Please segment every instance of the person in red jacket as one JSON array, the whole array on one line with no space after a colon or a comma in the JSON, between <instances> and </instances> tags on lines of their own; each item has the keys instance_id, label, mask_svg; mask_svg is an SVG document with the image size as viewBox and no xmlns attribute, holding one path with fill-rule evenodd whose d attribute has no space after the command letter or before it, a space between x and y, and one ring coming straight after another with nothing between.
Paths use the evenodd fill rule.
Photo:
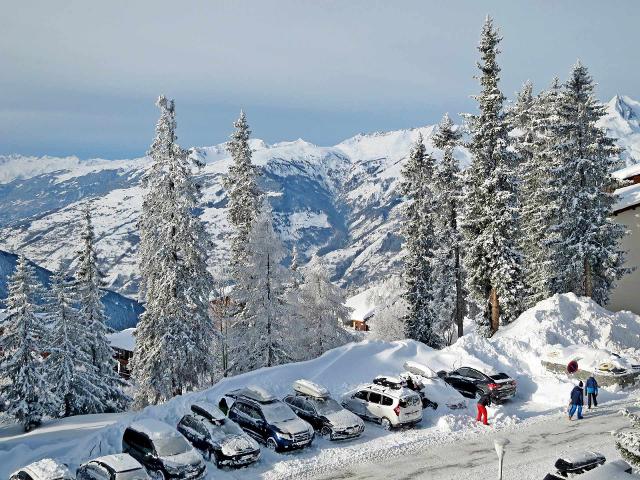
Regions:
<instances>
[{"instance_id":1,"label":"person in red jacket","mask_svg":"<svg viewBox=\"0 0 640 480\"><path fill-rule=\"evenodd\" d=\"M488 420L488 416L486 407L491 404L491 397L489 392L482 392L479 399L477 403L477 412L478 412L477 416L476 421L482 421L484 425L489 425Z\"/></svg>"}]
</instances>

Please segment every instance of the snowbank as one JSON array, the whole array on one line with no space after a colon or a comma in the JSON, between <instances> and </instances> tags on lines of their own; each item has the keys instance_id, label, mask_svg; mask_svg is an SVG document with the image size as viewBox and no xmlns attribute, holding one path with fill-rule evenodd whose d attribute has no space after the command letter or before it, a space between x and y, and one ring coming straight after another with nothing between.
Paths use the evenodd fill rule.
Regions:
<instances>
[{"instance_id":1,"label":"snowbank","mask_svg":"<svg viewBox=\"0 0 640 480\"><path fill-rule=\"evenodd\" d=\"M408 340L389 342L370 340L349 344L333 350L314 360L264 369L225 379L209 389L175 398L163 405L149 407L140 412L122 414L113 424L89 433L78 442L79 426L75 435L61 436L57 442L38 441L38 430L4 442L0 429L0 478L22 465L48 455L75 466L91 457L120 452L123 429L133 421L144 418L156 419L175 425L183 414L189 411L192 402L205 401L217 404L222 395L230 390L250 385L262 387L280 398L291 391L293 382L301 377L323 385L336 397L377 375L398 375L407 361L419 362L435 370L449 370L463 365L475 367L485 371L504 371L517 380L518 393L512 401L489 409L490 420L494 426L511 425L533 416L561 411L566 405L575 380L564 375L550 374L541 364L541 359L553 348L566 348L579 344L581 351L614 351L635 359L640 352L640 317L628 312L611 313L590 300L568 294L551 297L526 312L513 324L500 330L492 339L486 339L471 333L460 338L454 345L438 351L417 342ZM473 421L475 406L472 401L468 409L450 410L442 407L435 411L427 409L418 430L386 432L369 422L362 438L346 443L337 443L318 438L311 448L285 456L266 451L258 464L242 471L243 478L257 477L269 471L273 474L281 474L294 465L342 460L346 464L366 452L372 455L420 443L438 443L451 434L484 429ZM601 401L628 398L629 390L613 389L609 391L602 389L600 396ZM233 478L231 472L220 472L210 468L216 477ZM435 380L426 390L432 389L436 397L442 393ZM50 423L49 431L55 430L55 422Z\"/></svg>"}]
</instances>

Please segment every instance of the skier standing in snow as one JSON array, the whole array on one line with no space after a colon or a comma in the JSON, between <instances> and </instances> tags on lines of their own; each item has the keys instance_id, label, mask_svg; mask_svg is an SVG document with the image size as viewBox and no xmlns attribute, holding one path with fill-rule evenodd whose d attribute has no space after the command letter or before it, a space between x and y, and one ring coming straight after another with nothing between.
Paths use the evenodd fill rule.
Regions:
<instances>
[{"instance_id":1,"label":"skier standing in snow","mask_svg":"<svg viewBox=\"0 0 640 480\"><path fill-rule=\"evenodd\" d=\"M587 379L585 387L586 387L586 391L588 400L588 408L591 409L592 404L592 400L594 407L598 406L597 400L598 388L598 384L596 380L593 375Z\"/></svg>"},{"instance_id":2,"label":"skier standing in snow","mask_svg":"<svg viewBox=\"0 0 640 480\"><path fill-rule=\"evenodd\" d=\"M478 412L477 416L476 421L482 421L484 425L488 425L488 416L486 407L491 404L491 397L489 392L482 392L478 401L477 406L477 412Z\"/></svg>"},{"instance_id":3,"label":"skier standing in snow","mask_svg":"<svg viewBox=\"0 0 640 480\"><path fill-rule=\"evenodd\" d=\"M569 416L569 420L572 420L573 414L577 412L577 416L578 420L583 419L582 410L584 402L583 383L581 380L578 385L573 388L570 395L570 405L568 414Z\"/></svg>"}]
</instances>

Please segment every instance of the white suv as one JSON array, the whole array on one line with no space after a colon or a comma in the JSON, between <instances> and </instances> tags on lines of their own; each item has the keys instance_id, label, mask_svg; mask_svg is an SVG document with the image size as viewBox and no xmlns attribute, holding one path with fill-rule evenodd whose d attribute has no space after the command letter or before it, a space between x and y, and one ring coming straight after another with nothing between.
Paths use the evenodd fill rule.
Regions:
<instances>
[{"instance_id":1,"label":"white suv","mask_svg":"<svg viewBox=\"0 0 640 480\"><path fill-rule=\"evenodd\" d=\"M379 423L385 429L402 426L412 426L422 421L422 404L420 396L414 392L404 387L396 388L374 384L366 384L346 393L342 398L342 406L365 419Z\"/></svg>"}]
</instances>

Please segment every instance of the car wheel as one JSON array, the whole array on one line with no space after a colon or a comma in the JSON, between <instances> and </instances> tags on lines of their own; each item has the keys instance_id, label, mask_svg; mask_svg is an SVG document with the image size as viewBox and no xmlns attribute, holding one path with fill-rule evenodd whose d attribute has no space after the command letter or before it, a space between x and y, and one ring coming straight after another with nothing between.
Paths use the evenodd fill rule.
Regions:
<instances>
[{"instance_id":1,"label":"car wheel","mask_svg":"<svg viewBox=\"0 0 640 480\"><path fill-rule=\"evenodd\" d=\"M383 429L388 431L391 430L392 426L391 422L388 418L384 417L383 417L380 422Z\"/></svg>"},{"instance_id":2,"label":"car wheel","mask_svg":"<svg viewBox=\"0 0 640 480\"><path fill-rule=\"evenodd\" d=\"M276 440L272 437L269 437L266 442L266 445L270 450L277 451L278 447Z\"/></svg>"},{"instance_id":3,"label":"car wheel","mask_svg":"<svg viewBox=\"0 0 640 480\"><path fill-rule=\"evenodd\" d=\"M160 470L152 470L151 472L151 476L153 480L165 480L166 478L165 473Z\"/></svg>"},{"instance_id":4,"label":"car wheel","mask_svg":"<svg viewBox=\"0 0 640 480\"><path fill-rule=\"evenodd\" d=\"M327 438L331 439L332 432L330 428L327 426L323 426L320 431L320 435L324 437L329 437Z\"/></svg>"}]
</instances>

